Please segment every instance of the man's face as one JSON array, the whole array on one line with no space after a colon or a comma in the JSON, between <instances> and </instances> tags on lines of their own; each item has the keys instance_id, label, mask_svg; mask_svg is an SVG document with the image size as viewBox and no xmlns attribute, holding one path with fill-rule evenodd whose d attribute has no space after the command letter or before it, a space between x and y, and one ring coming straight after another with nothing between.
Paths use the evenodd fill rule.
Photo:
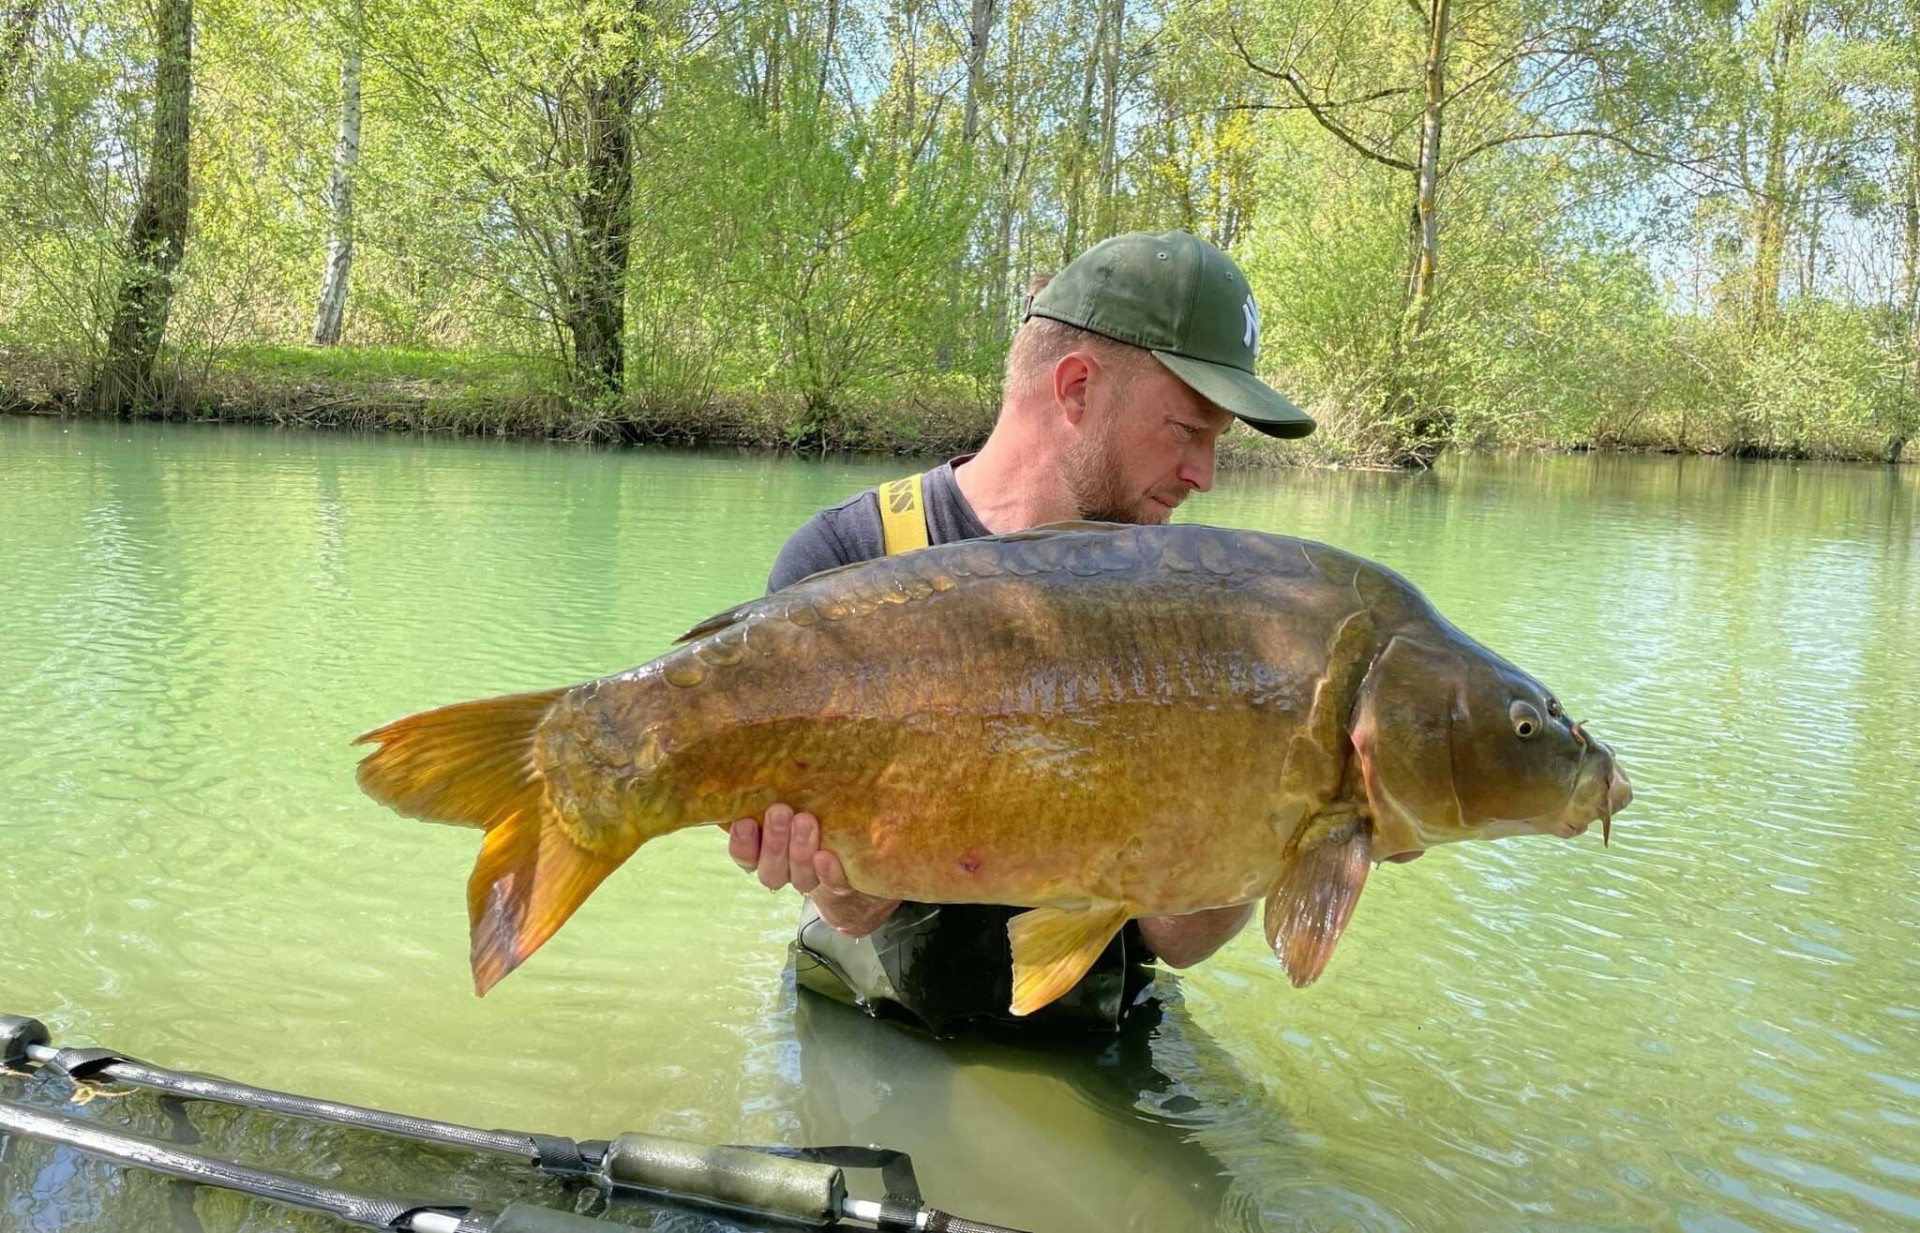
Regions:
<instances>
[{"instance_id":1,"label":"man's face","mask_svg":"<svg viewBox=\"0 0 1920 1233\"><path fill-rule=\"evenodd\" d=\"M1197 394L1152 357L1143 353L1128 364L1106 360L1100 378L1089 382L1087 407L1064 459L1065 478L1081 518L1137 524L1162 524L1190 493L1209 491L1213 483L1216 439L1233 423L1232 417Z\"/></svg>"}]
</instances>

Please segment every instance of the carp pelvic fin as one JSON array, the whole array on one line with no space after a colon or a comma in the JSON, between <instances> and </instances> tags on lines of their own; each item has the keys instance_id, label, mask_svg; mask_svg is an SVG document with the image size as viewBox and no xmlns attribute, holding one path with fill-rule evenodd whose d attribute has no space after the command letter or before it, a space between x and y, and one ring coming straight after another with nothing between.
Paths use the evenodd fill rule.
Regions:
<instances>
[{"instance_id":1,"label":"carp pelvic fin","mask_svg":"<svg viewBox=\"0 0 1920 1233\"><path fill-rule=\"evenodd\" d=\"M1130 916L1125 906L1115 905L1078 909L1038 908L1017 915L1007 923L1013 961L1013 995L1010 1008L1013 1015L1024 1016L1037 1011L1066 993L1088 970Z\"/></svg>"},{"instance_id":2,"label":"carp pelvic fin","mask_svg":"<svg viewBox=\"0 0 1920 1233\"><path fill-rule=\"evenodd\" d=\"M1310 836L1294 851L1280 882L1265 905L1264 924L1267 941L1295 987L1305 987L1320 976L1351 916L1369 872L1370 830L1365 820L1351 817L1318 836Z\"/></svg>"}]
</instances>

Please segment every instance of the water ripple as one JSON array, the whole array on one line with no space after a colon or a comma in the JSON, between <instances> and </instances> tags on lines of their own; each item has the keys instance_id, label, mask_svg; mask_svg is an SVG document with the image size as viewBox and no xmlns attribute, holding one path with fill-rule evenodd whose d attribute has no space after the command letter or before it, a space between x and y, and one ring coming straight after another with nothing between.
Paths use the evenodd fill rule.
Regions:
<instances>
[{"instance_id":1,"label":"water ripple","mask_svg":"<svg viewBox=\"0 0 1920 1233\"><path fill-rule=\"evenodd\" d=\"M738 876L713 832L670 836L608 882L540 957L482 1001L468 985L463 891L474 835L398 820L353 789L351 735L423 705L576 680L647 660L702 617L759 590L778 542L812 510L901 469L899 462L836 462L0 420L0 749L2 1009L40 1013L62 1036L268 1084L470 1122L594 1136L641 1128L728 1142L877 1141L912 1150L931 1196L971 1215L1044 1229L1877 1228L1920 1220L1920 950L1920 664L1917 476L1887 469L1660 459L1480 459L1409 477L1330 473L1230 477L1182 515L1324 539L1400 568L1469 633L1542 677L1620 751L1640 794L1606 850L1593 838L1461 845L1376 873L1325 980L1294 991L1253 933L1165 987L1165 1013L1100 1049L927 1042L802 999L778 976L795 906ZM0 1162L0 1229L171 1227L168 1192L66 1153L27 1150ZM196 1109L193 1124L212 1146L411 1190L422 1178L505 1196L546 1192L462 1159L386 1154L366 1140ZM325 1227L224 1199L197 1206L208 1230ZM155 1106L131 1100L110 1115L167 1133Z\"/></svg>"}]
</instances>

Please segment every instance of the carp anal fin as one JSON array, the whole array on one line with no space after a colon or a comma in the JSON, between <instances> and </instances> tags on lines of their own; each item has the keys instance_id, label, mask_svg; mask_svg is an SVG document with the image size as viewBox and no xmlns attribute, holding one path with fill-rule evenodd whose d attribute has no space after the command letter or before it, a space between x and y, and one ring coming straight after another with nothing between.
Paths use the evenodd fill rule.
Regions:
<instances>
[{"instance_id":1,"label":"carp anal fin","mask_svg":"<svg viewBox=\"0 0 1920 1233\"><path fill-rule=\"evenodd\" d=\"M1264 923L1266 939L1296 987L1305 987L1320 976L1351 916L1369 872L1370 828L1365 820L1354 818L1339 823L1334 829L1302 843L1288 862L1281 880L1265 906Z\"/></svg>"},{"instance_id":2,"label":"carp anal fin","mask_svg":"<svg viewBox=\"0 0 1920 1233\"><path fill-rule=\"evenodd\" d=\"M1016 1017L1033 1013L1065 994L1082 978L1131 915L1123 905L1078 909L1038 908L1017 915L1007 923L1013 963L1013 994L1010 1010Z\"/></svg>"}]
</instances>

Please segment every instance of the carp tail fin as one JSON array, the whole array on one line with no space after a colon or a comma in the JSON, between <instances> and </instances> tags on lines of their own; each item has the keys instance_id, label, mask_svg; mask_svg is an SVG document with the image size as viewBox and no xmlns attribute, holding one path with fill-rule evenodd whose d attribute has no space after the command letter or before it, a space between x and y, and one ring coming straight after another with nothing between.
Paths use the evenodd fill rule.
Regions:
<instances>
[{"instance_id":1,"label":"carp tail fin","mask_svg":"<svg viewBox=\"0 0 1920 1233\"><path fill-rule=\"evenodd\" d=\"M364 734L354 742L379 745L359 763L356 779L369 796L405 815L423 820L482 828L487 832L468 884L472 969L477 993L484 994L549 939L609 873L637 848L614 835L603 849L580 845L553 809L533 753L538 727L554 702L568 691L558 689L458 704L410 716Z\"/></svg>"},{"instance_id":2,"label":"carp tail fin","mask_svg":"<svg viewBox=\"0 0 1920 1233\"><path fill-rule=\"evenodd\" d=\"M1038 908L1017 915L1007 923L1013 963L1013 994L1010 1010L1016 1016L1030 1015L1063 995L1085 975L1129 917L1129 910L1119 904L1078 909Z\"/></svg>"},{"instance_id":3,"label":"carp tail fin","mask_svg":"<svg viewBox=\"0 0 1920 1233\"><path fill-rule=\"evenodd\" d=\"M356 777L363 792L398 812L421 820L489 829L540 804L543 783L534 762L534 740L539 723L565 688L456 704L408 716L358 736L353 743L379 745L359 762Z\"/></svg>"},{"instance_id":4,"label":"carp tail fin","mask_svg":"<svg viewBox=\"0 0 1920 1233\"><path fill-rule=\"evenodd\" d=\"M468 883L471 967L477 994L482 996L535 952L562 926L601 882L636 850L638 843L624 843L607 852L580 846L544 802L535 810L516 813L488 830Z\"/></svg>"},{"instance_id":5,"label":"carp tail fin","mask_svg":"<svg viewBox=\"0 0 1920 1233\"><path fill-rule=\"evenodd\" d=\"M1324 834L1307 838L1289 859L1279 884L1266 903L1263 921L1267 940L1295 987L1304 987L1320 977L1351 917L1369 872L1370 830L1366 822L1357 818L1343 821Z\"/></svg>"}]
</instances>

